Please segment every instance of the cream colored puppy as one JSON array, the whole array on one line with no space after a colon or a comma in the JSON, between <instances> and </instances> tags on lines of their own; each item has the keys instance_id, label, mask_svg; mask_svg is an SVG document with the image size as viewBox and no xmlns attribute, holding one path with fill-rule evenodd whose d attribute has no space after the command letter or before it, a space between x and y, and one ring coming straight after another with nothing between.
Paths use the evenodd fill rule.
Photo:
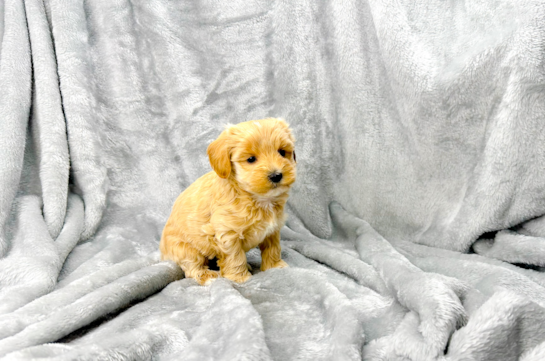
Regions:
<instances>
[{"instance_id":1,"label":"cream colored puppy","mask_svg":"<svg viewBox=\"0 0 545 361\"><path fill-rule=\"evenodd\" d=\"M173 260L179 264L187 277L192 277L202 284L220 275L237 282L244 282L250 278L246 257L246 252L255 247L260 246L262 258L261 270L286 267L286 263L281 259L280 230L284 223L284 206L288 198L288 192L296 177L294 139L286 122L280 119L270 118L262 120L248 121L227 127L216 140L210 144L207 151L213 170L201 177L186 189L177 199L162 234L160 249L163 259ZM218 261L219 272L208 269L208 260L216 257Z\"/></svg>"}]
</instances>

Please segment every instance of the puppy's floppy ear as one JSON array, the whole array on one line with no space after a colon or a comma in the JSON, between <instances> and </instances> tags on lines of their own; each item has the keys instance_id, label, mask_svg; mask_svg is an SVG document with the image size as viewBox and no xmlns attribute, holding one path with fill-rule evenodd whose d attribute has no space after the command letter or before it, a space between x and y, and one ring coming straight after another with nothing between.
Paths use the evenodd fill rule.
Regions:
<instances>
[{"instance_id":1,"label":"puppy's floppy ear","mask_svg":"<svg viewBox=\"0 0 545 361\"><path fill-rule=\"evenodd\" d=\"M227 134L228 130L225 130L221 135L208 146L207 151L209 157L210 163L214 171L222 178L226 178L230 175L231 171L230 150L228 145L228 141L229 135Z\"/></svg>"},{"instance_id":2,"label":"puppy's floppy ear","mask_svg":"<svg viewBox=\"0 0 545 361\"><path fill-rule=\"evenodd\" d=\"M292 131L289 127L289 124L282 118L277 118L278 121L285 127L288 137L291 141L293 143L295 143L295 138L292 133ZM295 163L297 163L295 149L293 152L293 159Z\"/></svg>"}]
</instances>

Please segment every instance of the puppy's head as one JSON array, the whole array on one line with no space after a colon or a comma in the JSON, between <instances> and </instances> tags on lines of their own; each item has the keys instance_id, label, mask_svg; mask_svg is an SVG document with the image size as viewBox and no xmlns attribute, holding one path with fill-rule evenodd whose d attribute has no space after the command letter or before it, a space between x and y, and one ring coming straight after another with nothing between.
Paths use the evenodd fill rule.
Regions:
<instances>
[{"instance_id":1,"label":"puppy's head","mask_svg":"<svg viewBox=\"0 0 545 361\"><path fill-rule=\"evenodd\" d=\"M237 183L243 190L262 197L274 197L286 192L296 179L294 139L287 123L283 119L269 118L261 120L249 121L227 127L217 139L210 144L207 151L213 170L222 178L227 178Z\"/></svg>"}]
</instances>

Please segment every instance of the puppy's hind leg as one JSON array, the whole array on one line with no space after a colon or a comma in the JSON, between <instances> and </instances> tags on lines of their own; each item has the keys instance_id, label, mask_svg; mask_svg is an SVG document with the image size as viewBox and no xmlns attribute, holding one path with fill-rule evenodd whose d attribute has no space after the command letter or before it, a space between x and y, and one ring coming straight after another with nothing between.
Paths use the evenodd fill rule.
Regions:
<instances>
[{"instance_id":1,"label":"puppy's hind leg","mask_svg":"<svg viewBox=\"0 0 545 361\"><path fill-rule=\"evenodd\" d=\"M186 278L187 277L194 278L200 285L204 285L219 277L219 272L210 270L208 267L208 259L198 251L198 250L187 243L180 243L172 250L175 255L176 259L174 259L180 266L184 272Z\"/></svg>"}]
</instances>

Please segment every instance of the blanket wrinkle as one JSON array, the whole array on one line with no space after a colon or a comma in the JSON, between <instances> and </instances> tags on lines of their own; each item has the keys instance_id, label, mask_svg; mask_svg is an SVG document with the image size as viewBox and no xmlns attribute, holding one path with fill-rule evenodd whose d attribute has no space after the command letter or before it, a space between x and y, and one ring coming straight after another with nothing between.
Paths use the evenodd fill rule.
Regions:
<instances>
[{"instance_id":1,"label":"blanket wrinkle","mask_svg":"<svg viewBox=\"0 0 545 361\"><path fill-rule=\"evenodd\" d=\"M420 321L418 329L424 341L415 344L424 344L424 350L417 352L412 358L424 357L429 359L440 354L445 347L452 332L465 323L467 317L461 302L467 290L467 286L455 279L431 273L424 273L396 251L394 247L371 228L369 224L350 215L337 203L331 204L332 221L342 227L351 228L356 237L355 242L357 251L362 259L367 261L378 270L387 287L402 305L418 314Z\"/></svg>"},{"instance_id":2,"label":"blanket wrinkle","mask_svg":"<svg viewBox=\"0 0 545 361\"><path fill-rule=\"evenodd\" d=\"M37 196L29 195L18 199L16 210L18 217L15 227L17 231L14 235L14 243L7 257L0 259L0 271L9 277L4 277L0 282L2 291L0 295L0 314L5 314L15 310L29 302L53 290L59 273L68 254L78 241L81 233L83 214L83 205L78 196L72 196L69 200L66 220L62 230L55 241L51 238L40 209L41 201ZM29 263L22 273L17 271L21 264ZM37 254L32 258L28 253L29 248ZM29 258L33 261L28 262Z\"/></svg>"},{"instance_id":3,"label":"blanket wrinkle","mask_svg":"<svg viewBox=\"0 0 545 361\"><path fill-rule=\"evenodd\" d=\"M388 294L389 290L373 267L360 260L354 254L340 248L332 248L330 244L319 242L319 239L314 239L310 237L298 234L285 227L282 231L283 238L291 241L286 243L286 246L300 253L306 257L321 263L352 278L359 284L369 288L380 294Z\"/></svg>"},{"instance_id":4,"label":"blanket wrinkle","mask_svg":"<svg viewBox=\"0 0 545 361\"><path fill-rule=\"evenodd\" d=\"M58 340L103 315L110 313L123 306L126 300L143 299L161 289L167 284L180 277L182 272L175 264L155 264L132 273L87 294L67 306L51 310L51 313L40 319L11 336L7 337L0 341L0 356L5 355L13 351L27 347Z\"/></svg>"},{"instance_id":5,"label":"blanket wrinkle","mask_svg":"<svg viewBox=\"0 0 545 361\"><path fill-rule=\"evenodd\" d=\"M523 361L537 361L542 360L545 356L545 341L534 348L526 352L521 356L520 360Z\"/></svg>"},{"instance_id":6,"label":"blanket wrinkle","mask_svg":"<svg viewBox=\"0 0 545 361\"><path fill-rule=\"evenodd\" d=\"M2 159L0 166L0 255L5 255L9 247L9 239L5 238L5 226L12 209L12 203L16 193L22 170L25 144L25 138L30 110L31 94L31 58L29 42L29 35L23 2L16 0L8 0L3 3L3 29L1 41L2 53L0 60L0 83L5 85L0 87L0 107L2 114L0 121L0 152Z\"/></svg>"},{"instance_id":7,"label":"blanket wrinkle","mask_svg":"<svg viewBox=\"0 0 545 361\"><path fill-rule=\"evenodd\" d=\"M494 258L511 263L521 263L543 267L545 264L545 237L536 237L519 234L515 232L507 230L497 232L493 240L485 239L478 239L472 246L475 252L490 258Z\"/></svg>"},{"instance_id":8,"label":"blanket wrinkle","mask_svg":"<svg viewBox=\"0 0 545 361\"><path fill-rule=\"evenodd\" d=\"M5 360L236 360L536 360L545 358L545 261L545 102L544 1L417 2L390 0L257 1L79 0L0 0L0 359ZM260 272L261 256L256 248L246 254L254 276L246 283L238 285L222 278L204 287L187 278L175 263L161 261L157 250L160 234L176 196L210 168L206 148L226 124L269 116L286 117L297 139L298 176L286 208L289 218L282 232L282 256L291 267Z\"/></svg>"},{"instance_id":9,"label":"blanket wrinkle","mask_svg":"<svg viewBox=\"0 0 545 361\"><path fill-rule=\"evenodd\" d=\"M33 81L32 102L31 106L32 112L30 126L38 160L39 167L44 219L53 238L58 236L62 228L67 207L68 197L69 156L66 135L66 127L58 84L59 80L56 68L56 60L53 48L53 44L43 2L39 0L30 0L25 2L31 46L33 72L32 70Z\"/></svg>"},{"instance_id":10,"label":"blanket wrinkle","mask_svg":"<svg viewBox=\"0 0 545 361\"><path fill-rule=\"evenodd\" d=\"M524 298L506 290L499 290L474 314L465 327L454 334L450 340L449 351L445 356L444 360L474 359L485 359L518 360L521 355L520 349L529 350L542 343L545 338L545 331L542 326L545 321L545 309ZM481 336L489 339L485 341L486 347L480 341Z\"/></svg>"},{"instance_id":11,"label":"blanket wrinkle","mask_svg":"<svg viewBox=\"0 0 545 361\"><path fill-rule=\"evenodd\" d=\"M66 120L66 134L70 156L70 176L76 191L82 196L85 204L85 219L82 238L86 239L93 235L99 225L105 206L108 183L106 177L106 170L100 163L100 157L101 153L98 148L98 138L101 131L97 132L96 123L101 117L100 108L97 103L95 79L92 68L93 64L86 47L90 42L90 36L85 13L79 2L56 0L47 2L50 7L52 35L55 41L56 66L59 78L59 83L63 109ZM66 28L72 29L68 33L61 30ZM69 94L78 94L70 97Z\"/></svg>"}]
</instances>

